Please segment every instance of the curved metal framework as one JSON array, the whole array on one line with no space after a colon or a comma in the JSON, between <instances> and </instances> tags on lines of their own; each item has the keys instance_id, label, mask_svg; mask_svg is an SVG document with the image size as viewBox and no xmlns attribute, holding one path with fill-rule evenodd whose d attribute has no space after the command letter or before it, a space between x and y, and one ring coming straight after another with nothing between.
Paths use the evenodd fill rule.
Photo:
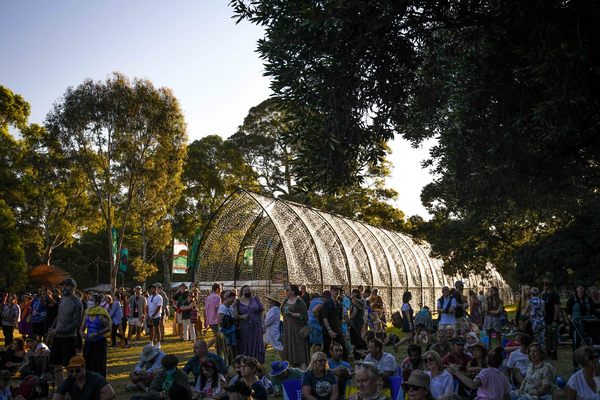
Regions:
<instances>
[{"instance_id":1,"label":"curved metal framework","mask_svg":"<svg viewBox=\"0 0 600 400\"><path fill-rule=\"evenodd\" d=\"M493 266L489 265L485 273L478 276L448 276L442 272L442 261L431 257L431 249L428 243L418 243L408 235L383 229L292 202L267 197L239 189L226 199L209 221L200 245L199 267L196 274L196 281L208 283L219 282L235 287L248 283L261 294L281 290L288 282L306 284L309 291L320 291L331 286L339 286L347 290L359 286L378 288L388 311L400 309L403 292L410 291L417 303L434 307L443 286L451 286L456 279L464 280L465 288L477 290L484 287L498 286L505 301L512 301L511 289Z\"/></svg>"}]
</instances>

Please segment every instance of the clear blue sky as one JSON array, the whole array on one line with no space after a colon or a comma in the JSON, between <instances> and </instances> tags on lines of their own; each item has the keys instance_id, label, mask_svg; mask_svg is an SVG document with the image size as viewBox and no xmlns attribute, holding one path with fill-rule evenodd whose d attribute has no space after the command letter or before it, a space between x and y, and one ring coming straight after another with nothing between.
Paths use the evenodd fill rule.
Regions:
<instances>
[{"instance_id":1,"label":"clear blue sky","mask_svg":"<svg viewBox=\"0 0 600 400\"><path fill-rule=\"evenodd\" d=\"M209 134L217 134L226 137L235 132L250 108L268 97L270 93L268 79L262 76L263 67L256 51L256 42L263 34L262 29L246 22L236 25L226 0L185 0L168 2L153 0L122 1L110 0L93 1L67 0L1 0L0 5L0 84L23 96L31 105L31 122L42 122L51 106L64 92L68 86L76 86L86 78L101 80L115 70L132 77L149 78L157 87L164 86L172 88L185 113L190 141ZM394 173L388 184L400 192L398 206L408 214L427 215L419 200L420 189L431 179L418 163L427 155L425 150L415 150L399 139L391 144L394 153L389 157L394 165Z\"/></svg>"}]
</instances>

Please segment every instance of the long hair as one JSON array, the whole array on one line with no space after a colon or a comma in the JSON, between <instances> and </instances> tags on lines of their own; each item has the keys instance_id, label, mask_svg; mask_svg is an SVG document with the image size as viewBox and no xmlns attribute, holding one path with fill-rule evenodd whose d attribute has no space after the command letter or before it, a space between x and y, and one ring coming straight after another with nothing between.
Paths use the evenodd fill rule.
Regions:
<instances>
[{"instance_id":1,"label":"long hair","mask_svg":"<svg viewBox=\"0 0 600 400\"><path fill-rule=\"evenodd\" d=\"M218 387L219 383L219 372L217 368L216 364L213 360L209 359L206 359L202 364L201 368L204 369L204 364L211 364L211 366L213 370L212 374L210 377L210 383L212 388ZM205 375L201 372L200 376L201 384L201 390L206 384L206 379Z\"/></svg>"},{"instance_id":2,"label":"long hair","mask_svg":"<svg viewBox=\"0 0 600 400\"><path fill-rule=\"evenodd\" d=\"M307 371L315 372L315 366L317 359L322 358L326 359L327 360L327 355L323 352L315 352L312 356L307 368ZM327 362L325 364L325 368L327 371L328 366Z\"/></svg>"}]
</instances>

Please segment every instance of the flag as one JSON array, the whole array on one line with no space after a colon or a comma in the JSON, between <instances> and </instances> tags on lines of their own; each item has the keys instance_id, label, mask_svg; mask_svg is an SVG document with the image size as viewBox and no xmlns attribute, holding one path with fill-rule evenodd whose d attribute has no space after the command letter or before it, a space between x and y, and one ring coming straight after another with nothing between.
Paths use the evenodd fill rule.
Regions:
<instances>
[{"instance_id":1,"label":"flag","mask_svg":"<svg viewBox=\"0 0 600 400\"><path fill-rule=\"evenodd\" d=\"M198 228L195 233L191 248L190 247L187 261L187 265L188 269L195 269L197 264L198 255L200 242L202 235L202 229Z\"/></svg>"},{"instance_id":2,"label":"flag","mask_svg":"<svg viewBox=\"0 0 600 400\"><path fill-rule=\"evenodd\" d=\"M187 244L184 240L174 239L173 253L172 270L172 274L184 274L188 271L187 267L188 263L188 249Z\"/></svg>"},{"instance_id":3,"label":"flag","mask_svg":"<svg viewBox=\"0 0 600 400\"><path fill-rule=\"evenodd\" d=\"M112 237L112 249L113 265L116 265L117 261L118 241L118 233L116 228L112 227L111 231Z\"/></svg>"},{"instance_id":4,"label":"flag","mask_svg":"<svg viewBox=\"0 0 600 400\"><path fill-rule=\"evenodd\" d=\"M121 251L121 256L120 260L119 269L120 272L125 273L127 269L128 263L128 250L127 248L123 248Z\"/></svg>"}]
</instances>

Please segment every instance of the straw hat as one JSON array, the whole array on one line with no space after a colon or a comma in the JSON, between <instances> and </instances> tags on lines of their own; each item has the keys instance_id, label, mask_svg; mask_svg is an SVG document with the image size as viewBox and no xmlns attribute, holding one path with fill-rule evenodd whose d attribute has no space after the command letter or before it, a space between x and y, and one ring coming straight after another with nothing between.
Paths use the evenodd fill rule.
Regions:
<instances>
[{"instance_id":1,"label":"straw hat","mask_svg":"<svg viewBox=\"0 0 600 400\"><path fill-rule=\"evenodd\" d=\"M430 378L427 374L422 371L418 370L414 370L407 381L402 383L402 386L406 393L407 391L408 393L407 386L414 386L426 389L428 391L430 391Z\"/></svg>"},{"instance_id":2,"label":"straw hat","mask_svg":"<svg viewBox=\"0 0 600 400\"><path fill-rule=\"evenodd\" d=\"M143 349L141 356L141 361L146 362L153 359L155 357L159 354L160 350L156 347L155 347L151 344L147 344Z\"/></svg>"}]
</instances>

